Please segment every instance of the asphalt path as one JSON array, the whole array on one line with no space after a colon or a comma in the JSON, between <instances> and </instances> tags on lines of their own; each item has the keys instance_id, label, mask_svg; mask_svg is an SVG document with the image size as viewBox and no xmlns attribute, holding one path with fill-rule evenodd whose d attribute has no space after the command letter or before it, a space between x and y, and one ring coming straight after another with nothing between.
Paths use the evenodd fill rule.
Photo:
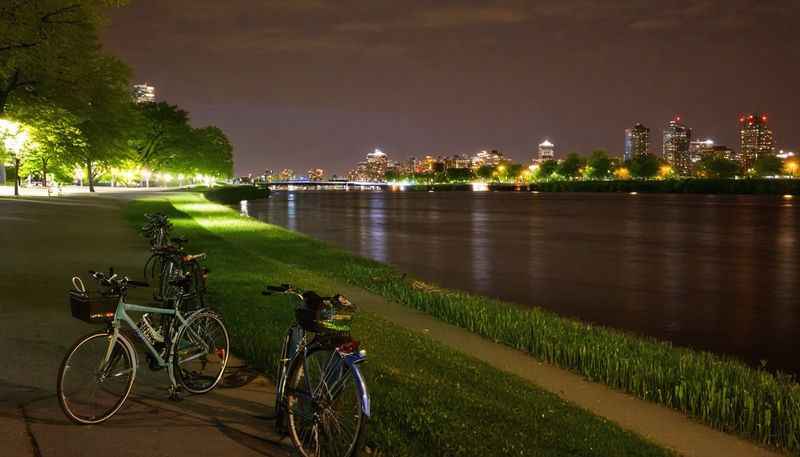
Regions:
<instances>
[{"instance_id":1,"label":"asphalt path","mask_svg":"<svg viewBox=\"0 0 800 457\"><path fill-rule=\"evenodd\" d=\"M105 424L83 427L71 423L60 410L55 394L58 368L66 352L77 339L96 328L71 317L67 297L72 275L113 267L133 279L140 277L148 254L147 243L125 222L121 212L131 195L80 196L56 198L0 199L0 381L0 456L84 457L97 456L292 456L290 441L275 434L268 416L272 414L274 386L245 368L234 370L225 387L203 396L189 396L178 402L168 400L167 388L169 383L166 371L150 372L140 351L140 364L132 394L121 410ZM130 296L133 302L146 303L149 291L140 291ZM243 366L242 362L233 360L231 366Z\"/></svg>"}]
</instances>

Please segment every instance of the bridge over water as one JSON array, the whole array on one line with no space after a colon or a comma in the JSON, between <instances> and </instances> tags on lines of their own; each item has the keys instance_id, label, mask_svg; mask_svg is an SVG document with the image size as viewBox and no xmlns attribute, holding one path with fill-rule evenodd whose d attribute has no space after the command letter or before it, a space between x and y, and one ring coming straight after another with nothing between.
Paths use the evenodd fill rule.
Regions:
<instances>
[{"instance_id":1,"label":"bridge over water","mask_svg":"<svg viewBox=\"0 0 800 457\"><path fill-rule=\"evenodd\" d=\"M269 190L383 190L390 187L389 183L381 182L342 181L274 181L268 184Z\"/></svg>"}]
</instances>

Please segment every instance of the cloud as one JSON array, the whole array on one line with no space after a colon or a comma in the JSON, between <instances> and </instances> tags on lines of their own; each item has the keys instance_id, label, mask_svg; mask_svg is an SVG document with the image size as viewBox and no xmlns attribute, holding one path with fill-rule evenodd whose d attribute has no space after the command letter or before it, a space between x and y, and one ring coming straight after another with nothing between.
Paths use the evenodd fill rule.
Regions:
<instances>
[{"instance_id":1,"label":"cloud","mask_svg":"<svg viewBox=\"0 0 800 457\"><path fill-rule=\"evenodd\" d=\"M413 23L426 28L441 28L460 27L476 25L507 24L522 22L527 19L527 15L523 10L504 7L452 7L429 10L421 12L416 15Z\"/></svg>"}]
</instances>

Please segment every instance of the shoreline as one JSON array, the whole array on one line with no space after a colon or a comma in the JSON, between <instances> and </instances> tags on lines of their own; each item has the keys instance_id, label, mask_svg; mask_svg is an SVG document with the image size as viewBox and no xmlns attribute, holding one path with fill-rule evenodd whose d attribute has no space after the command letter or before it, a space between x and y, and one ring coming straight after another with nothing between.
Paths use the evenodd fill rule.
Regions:
<instances>
[{"instance_id":1,"label":"shoreline","mask_svg":"<svg viewBox=\"0 0 800 457\"><path fill-rule=\"evenodd\" d=\"M473 333L528 353L536 358L566 369L588 379L683 412L717 428L747 436L756 441L797 451L797 435L800 428L800 390L794 382L749 367L728 357L673 347L669 344L563 318L539 309L524 311L503 302L469 294L440 289L420 282L403 280L392 267L355 256L299 234L258 221L274 240L263 239L264 246L275 261L290 262L293 266L368 290L387 299L424 312L438 319L463 328ZM177 205L190 211L192 205ZM226 207L224 213L236 213Z\"/></svg>"}]
</instances>

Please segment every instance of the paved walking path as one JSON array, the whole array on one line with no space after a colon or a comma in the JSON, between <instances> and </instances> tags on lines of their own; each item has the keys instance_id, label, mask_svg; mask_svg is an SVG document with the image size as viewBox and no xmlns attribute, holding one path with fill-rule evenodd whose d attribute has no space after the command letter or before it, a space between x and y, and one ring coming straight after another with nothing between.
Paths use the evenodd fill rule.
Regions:
<instances>
[{"instance_id":1,"label":"paved walking path","mask_svg":"<svg viewBox=\"0 0 800 457\"><path fill-rule=\"evenodd\" d=\"M0 399L0 456L82 457L101 456L291 456L291 444L272 433L273 422L256 417L272 414L274 388L262 377L242 387L218 389L205 396L188 397L179 403L166 400L167 377L164 372L153 373L141 364L132 395L122 410L107 423L95 426L77 426L68 421L57 404L55 389L58 368L65 353L78 337L94 329L70 316L66 297L72 274L113 266L133 278L139 277L147 254L147 245L124 220L121 211L130 195L74 196L49 200L45 198L0 199Z\"/></svg>"}]
</instances>

